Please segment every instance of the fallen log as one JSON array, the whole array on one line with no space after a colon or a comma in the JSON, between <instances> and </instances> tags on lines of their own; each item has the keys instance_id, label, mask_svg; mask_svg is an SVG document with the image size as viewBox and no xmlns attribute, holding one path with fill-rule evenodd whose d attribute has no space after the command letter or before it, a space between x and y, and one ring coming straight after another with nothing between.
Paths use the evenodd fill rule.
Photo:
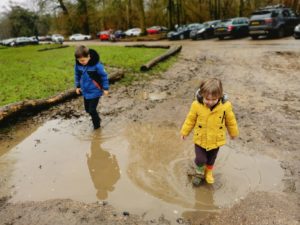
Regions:
<instances>
[{"instance_id":1,"label":"fallen log","mask_svg":"<svg viewBox=\"0 0 300 225\"><path fill-rule=\"evenodd\" d=\"M50 97L44 99L26 100L6 105L0 108L0 124L7 120L12 118L22 113L31 112L35 112L40 111L67 100L78 96L75 91L75 87L66 91ZM109 79L110 83L113 83L120 79L124 77L125 72L123 70L119 69L110 68L110 70L115 70L110 72Z\"/></svg>"},{"instance_id":2,"label":"fallen log","mask_svg":"<svg viewBox=\"0 0 300 225\"><path fill-rule=\"evenodd\" d=\"M159 48L168 49L171 47L168 45L151 45L139 44L135 44L133 45L125 45L125 47L134 47L149 48Z\"/></svg>"},{"instance_id":3,"label":"fallen log","mask_svg":"<svg viewBox=\"0 0 300 225\"><path fill-rule=\"evenodd\" d=\"M176 54L181 50L182 46L174 46L172 47L165 53L153 59L147 63L141 66L140 70L142 71L146 71L150 70L153 66L160 62L164 61L165 60L171 56Z\"/></svg>"},{"instance_id":4,"label":"fallen log","mask_svg":"<svg viewBox=\"0 0 300 225\"><path fill-rule=\"evenodd\" d=\"M66 100L76 96L75 87L64 92L46 99L27 100L18 102L17 103L13 103L0 108L0 122L2 122L7 119L17 115L20 113L28 112L33 111L39 111L43 109L59 103Z\"/></svg>"},{"instance_id":5,"label":"fallen log","mask_svg":"<svg viewBox=\"0 0 300 225\"><path fill-rule=\"evenodd\" d=\"M52 47L48 47L41 49L36 50L38 51L45 51L58 49L65 48L69 47L69 45L61 45L59 46Z\"/></svg>"},{"instance_id":6,"label":"fallen log","mask_svg":"<svg viewBox=\"0 0 300 225\"><path fill-rule=\"evenodd\" d=\"M119 80L120 80L124 77L125 73L126 72L122 69L113 67L105 66L105 68L106 68L108 72L109 71L108 75L109 81L110 83L114 83Z\"/></svg>"}]
</instances>

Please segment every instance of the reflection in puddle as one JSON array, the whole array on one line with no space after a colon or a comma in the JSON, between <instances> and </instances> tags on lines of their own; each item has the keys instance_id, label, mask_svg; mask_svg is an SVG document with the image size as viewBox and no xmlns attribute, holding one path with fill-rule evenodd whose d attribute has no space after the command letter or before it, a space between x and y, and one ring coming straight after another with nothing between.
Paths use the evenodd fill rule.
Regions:
<instances>
[{"instance_id":1,"label":"reflection in puddle","mask_svg":"<svg viewBox=\"0 0 300 225\"><path fill-rule=\"evenodd\" d=\"M104 200L108 198L108 192L112 192L114 189L114 184L118 181L120 177L120 173L118 164L115 155L111 154L107 151L103 150L101 146L101 130L96 130L92 138L91 145L91 150L90 154L86 154L87 158L87 162L91 178L97 191L96 195L98 199Z\"/></svg>"},{"instance_id":2,"label":"reflection in puddle","mask_svg":"<svg viewBox=\"0 0 300 225\"><path fill-rule=\"evenodd\" d=\"M118 210L144 215L146 219L156 217L164 214L167 219L175 220L182 215L188 217L195 212L210 212L215 211L220 207L225 207L244 197L251 191L272 191L281 190L281 181L283 173L278 162L266 156L250 156L229 147L229 145L222 147L216 162L216 182L213 186L205 184L195 189L186 175L187 169L194 157L193 145L190 139L182 143L179 137L179 128L171 123L164 122L160 124L134 123L128 125L112 123L97 131L92 131L88 129L86 123L78 124L71 120L67 121L53 120L44 124L22 141L4 153L0 158L0 177L5 177L6 181L1 187L1 193L7 189L6 195L12 195L12 202L31 200L36 201L59 198L68 198L88 202L94 202L98 200L106 200Z\"/></svg>"}]
</instances>

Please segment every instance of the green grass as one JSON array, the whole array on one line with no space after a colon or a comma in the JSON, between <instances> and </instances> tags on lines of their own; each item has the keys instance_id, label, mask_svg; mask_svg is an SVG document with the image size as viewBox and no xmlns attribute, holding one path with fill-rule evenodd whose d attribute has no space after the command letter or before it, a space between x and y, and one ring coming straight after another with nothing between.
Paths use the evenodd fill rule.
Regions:
<instances>
[{"instance_id":1,"label":"green grass","mask_svg":"<svg viewBox=\"0 0 300 225\"><path fill-rule=\"evenodd\" d=\"M75 47L71 47L58 49L53 49L50 51L37 51L51 46L41 45L39 46L31 46L12 48L1 48L0 51L0 106L27 99L37 99L51 96L74 86L74 53ZM140 66L155 57L167 51L163 49L141 48L129 48L114 46L89 46L98 51L100 54L100 59L104 64L109 66L123 68L127 71L125 77L121 83L125 84L129 84L134 80L148 77L165 70L174 62L174 58L156 66L154 70L145 74L139 73Z\"/></svg>"}]
</instances>

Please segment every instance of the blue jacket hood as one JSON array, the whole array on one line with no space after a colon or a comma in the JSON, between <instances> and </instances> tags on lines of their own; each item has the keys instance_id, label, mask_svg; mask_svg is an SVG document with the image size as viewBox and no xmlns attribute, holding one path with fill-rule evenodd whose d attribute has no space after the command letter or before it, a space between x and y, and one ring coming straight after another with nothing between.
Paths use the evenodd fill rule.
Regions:
<instances>
[{"instance_id":1,"label":"blue jacket hood","mask_svg":"<svg viewBox=\"0 0 300 225\"><path fill-rule=\"evenodd\" d=\"M89 49L90 59L87 65L86 66L94 66L100 61L100 57L98 53L94 50L93 49ZM82 64L78 62L79 61L75 59L76 64L82 66L83 66L85 65L82 65Z\"/></svg>"}]
</instances>

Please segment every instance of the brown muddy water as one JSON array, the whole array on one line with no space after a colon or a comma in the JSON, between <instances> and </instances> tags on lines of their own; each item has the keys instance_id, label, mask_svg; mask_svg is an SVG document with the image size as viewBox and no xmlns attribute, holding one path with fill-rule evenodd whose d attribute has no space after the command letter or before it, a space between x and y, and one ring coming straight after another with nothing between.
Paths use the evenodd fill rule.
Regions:
<instances>
[{"instance_id":1,"label":"brown muddy water","mask_svg":"<svg viewBox=\"0 0 300 225\"><path fill-rule=\"evenodd\" d=\"M187 169L192 162L194 156L192 140L181 141L179 137L179 128L175 125L167 122L158 124L132 122L124 125L124 122L112 122L100 130L92 131L88 119L84 118L80 120L51 120L37 127L25 129L21 133L17 134L18 138L0 146L0 178L6 181L2 183L2 190L6 190L6 195L12 195L11 202L28 201L38 201L61 198L68 198L85 202L106 201L120 211L126 211L144 216L147 219L163 215L168 219L173 220L179 217L187 217L194 213L204 213L217 211L221 208L229 206L242 199L251 191L281 191L283 187L281 183L284 174L278 161L263 155L249 155L245 149L233 149L230 143L222 147L217 160L215 173L216 183L212 185L204 184L198 188L193 187L187 175Z\"/></svg>"}]
</instances>

